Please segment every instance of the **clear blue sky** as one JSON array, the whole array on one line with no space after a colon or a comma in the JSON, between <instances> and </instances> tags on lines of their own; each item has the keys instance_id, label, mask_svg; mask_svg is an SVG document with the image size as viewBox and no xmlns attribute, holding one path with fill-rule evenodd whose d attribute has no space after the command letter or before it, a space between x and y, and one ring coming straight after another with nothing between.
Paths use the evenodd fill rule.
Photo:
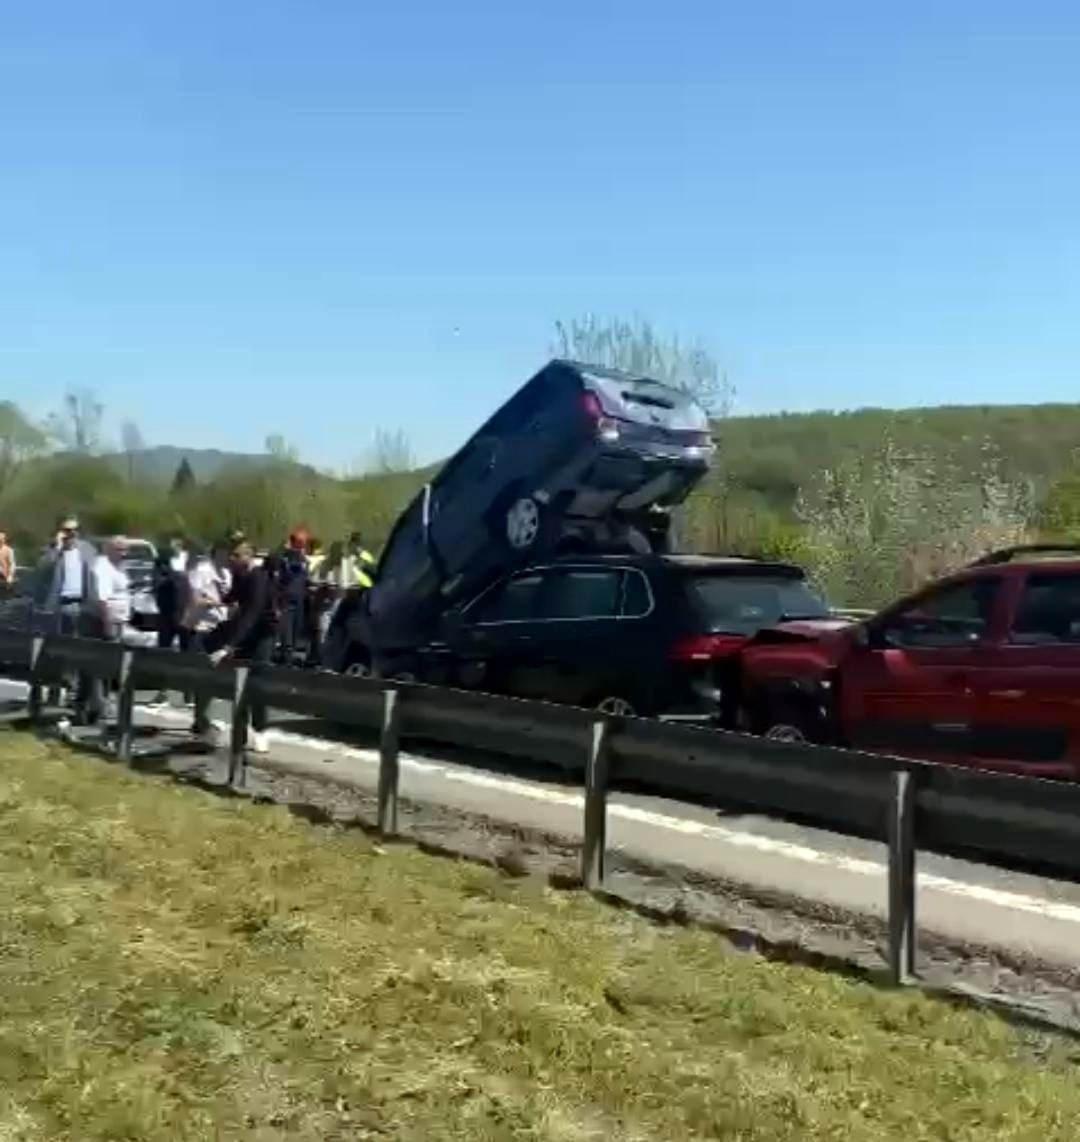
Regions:
<instances>
[{"instance_id":1,"label":"clear blue sky","mask_svg":"<svg viewBox=\"0 0 1080 1142\"><path fill-rule=\"evenodd\" d=\"M366 449L375 426L404 427L425 459L449 451L545 358L554 318L582 312L647 316L663 329L703 340L731 372L743 412L884 404L1080 400L1080 9L1073 3L764 3L559 0L380 4L349 0L43 3L5 5L0 71L0 394L44 414L71 384L96 387L108 406L112 431L130 415L151 442L259 450L267 432L283 431L308 458L343 466Z\"/></svg>"}]
</instances>

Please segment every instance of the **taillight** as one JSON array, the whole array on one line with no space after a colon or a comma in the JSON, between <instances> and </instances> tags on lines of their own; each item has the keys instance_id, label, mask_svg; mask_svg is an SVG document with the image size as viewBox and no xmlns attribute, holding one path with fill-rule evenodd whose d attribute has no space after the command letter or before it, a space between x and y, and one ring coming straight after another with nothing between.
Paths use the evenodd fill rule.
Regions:
<instances>
[{"instance_id":1,"label":"taillight","mask_svg":"<svg viewBox=\"0 0 1080 1142\"><path fill-rule=\"evenodd\" d=\"M595 422L604 417L604 410L599 398L594 392L588 391L583 394L582 400L582 404L587 416Z\"/></svg>"},{"instance_id":2,"label":"taillight","mask_svg":"<svg viewBox=\"0 0 1080 1142\"><path fill-rule=\"evenodd\" d=\"M692 662L706 662L726 658L738 652L745 644L747 640L744 636L725 634L690 635L676 642L671 649L669 657L673 661L685 663Z\"/></svg>"},{"instance_id":3,"label":"taillight","mask_svg":"<svg viewBox=\"0 0 1080 1142\"><path fill-rule=\"evenodd\" d=\"M604 408L597 394L590 391L583 394L582 402L587 416L595 425L597 436L602 440L609 442L617 441L620 436L618 421L606 415Z\"/></svg>"}]
</instances>

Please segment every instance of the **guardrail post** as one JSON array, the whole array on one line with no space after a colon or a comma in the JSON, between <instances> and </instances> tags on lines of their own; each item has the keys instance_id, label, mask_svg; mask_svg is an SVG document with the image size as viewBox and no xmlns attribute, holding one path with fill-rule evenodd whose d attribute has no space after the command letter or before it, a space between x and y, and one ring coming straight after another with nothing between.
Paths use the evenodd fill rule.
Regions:
<instances>
[{"instance_id":1,"label":"guardrail post","mask_svg":"<svg viewBox=\"0 0 1080 1142\"><path fill-rule=\"evenodd\" d=\"M30 687L28 699L28 715L32 723L40 720L42 708L42 687L40 677L39 665L45 640L40 636L32 638L30 660Z\"/></svg>"},{"instance_id":2,"label":"guardrail post","mask_svg":"<svg viewBox=\"0 0 1080 1142\"><path fill-rule=\"evenodd\" d=\"M133 668L134 654L132 650L125 650L121 659L117 706L117 756L120 761L130 763L132 758L134 699L134 689Z\"/></svg>"},{"instance_id":3,"label":"guardrail post","mask_svg":"<svg viewBox=\"0 0 1080 1142\"><path fill-rule=\"evenodd\" d=\"M893 985L902 985L910 980L915 970L916 924L915 919L916 876L916 855L914 821L915 811L915 779L909 770L901 769L892 773L892 789L888 815L889 883L888 925L889 931L889 976Z\"/></svg>"},{"instance_id":4,"label":"guardrail post","mask_svg":"<svg viewBox=\"0 0 1080 1142\"><path fill-rule=\"evenodd\" d=\"M243 787L246 781L247 749L247 742L250 714L248 695L249 666L236 666L234 677L235 686L232 707L232 720L228 780L229 786L235 786L239 776L239 786Z\"/></svg>"},{"instance_id":5,"label":"guardrail post","mask_svg":"<svg viewBox=\"0 0 1080 1142\"><path fill-rule=\"evenodd\" d=\"M397 689L389 688L383 692L384 704L380 740L380 755L377 798L378 804L377 826L381 836L395 836L398 829L398 801L400 766L399 761L400 731L400 696Z\"/></svg>"},{"instance_id":6,"label":"guardrail post","mask_svg":"<svg viewBox=\"0 0 1080 1142\"><path fill-rule=\"evenodd\" d=\"M591 891L602 887L605 873L606 817L609 764L608 740L610 733L610 722L606 719L599 719L592 724L585 779L584 837L582 855L582 878L585 888Z\"/></svg>"}]
</instances>

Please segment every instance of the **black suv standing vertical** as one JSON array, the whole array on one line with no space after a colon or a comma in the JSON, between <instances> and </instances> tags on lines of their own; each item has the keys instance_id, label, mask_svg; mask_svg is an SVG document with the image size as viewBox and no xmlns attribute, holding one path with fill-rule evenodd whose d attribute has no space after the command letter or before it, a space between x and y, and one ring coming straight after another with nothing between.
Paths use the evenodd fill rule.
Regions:
<instances>
[{"instance_id":1,"label":"black suv standing vertical","mask_svg":"<svg viewBox=\"0 0 1080 1142\"><path fill-rule=\"evenodd\" d=\"M433 637L443 610L471 597L501 575L524 564L569 551L627 550L648 551L660 546L669 508L681 502L707 471L713 450L707 414L683 393L657 381L591 365L557 360L550 362L499 409L445 465L400 517L388 540L353 641L387 653L414 648Z\"/></svg>"},{"instance_id":2,"label":"black suv standing vertical","mask_svg":"<svg viewBox=\"0 0 1080 1142\"><path fill-rule=\"evenodd\" d=\"M464 687L601 709L609 713L692 717L733 725L737 706L738 652L759 629L787 619L828 616L828 608L807 586L802 569L783 563L709 556L628 555L620 556L574 556L519 571L495 583L470 604L445 618L445 639L430 651L428 677Z\"/></svg>"}]
</instances>

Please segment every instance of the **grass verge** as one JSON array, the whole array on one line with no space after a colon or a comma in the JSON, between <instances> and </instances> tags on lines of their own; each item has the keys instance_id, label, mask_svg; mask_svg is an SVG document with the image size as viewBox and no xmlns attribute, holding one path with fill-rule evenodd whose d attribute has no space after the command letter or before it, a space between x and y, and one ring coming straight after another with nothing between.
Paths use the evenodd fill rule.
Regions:
<instances>
[{"instance_id":1,"label":"grass verge","mask_svg":"<svg viewBox=\"0 0 1080 1142\"><path fill-rule=\"evenodd\" d=\"M993 1016L733 952L709 933L656 926L587 897L396 846L382 850L358 831L312 827L287 813L128 773L15 733L0 731L0 1142L37 1139L224 1139L579 1140L724 1138L745 1140L880 1139L1021 1140L1074 1139L1080 1122L1080 1078L1063 1045L1033 1056L1030 1043Z\"/></svg>"}]
</instances>

